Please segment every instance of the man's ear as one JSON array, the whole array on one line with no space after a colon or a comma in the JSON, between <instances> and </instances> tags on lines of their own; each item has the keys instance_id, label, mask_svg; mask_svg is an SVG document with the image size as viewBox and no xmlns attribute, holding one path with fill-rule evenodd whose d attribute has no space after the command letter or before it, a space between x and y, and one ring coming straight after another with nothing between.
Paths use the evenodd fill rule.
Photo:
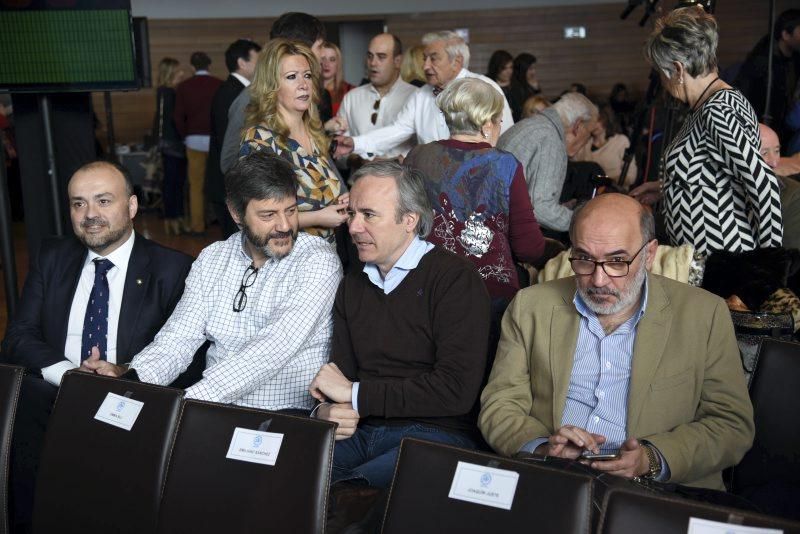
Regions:
<instances>
[{"instance_id":1,"label":"man's ear","mask_svg":"<svg viewBox=\"0 0 800 534\"><path fill-rule=\"evenodd\" d=\"M138 212L138 197L134 194L129 197L129 218L133 220Z\"/></svg>"},{"instance_id":2,"label":"man's ear","mask_svg":"<svg viewBox=\"0 0 800 534\"><path fill-rule=\"evenodd\" d=\"M229 212L229 213L236 224L241 227L242 223L241 218L237 212L232 206L230 202L226 201L226 206Z\"/></svg>"},{"instance_id":3,"label":"man's ear","mask_svg":"<svg viewBox=\"0 0 800 534\"><path fill-rule=\"evenodd\" d=\"M645 266L646 270L649 272L651 271L655 261L656 254L658 247L658 242L655 238L646 244L647 256L647 260Z\"/></svg>"},{"instance_id":4,"label":"man's ear","mask_svg":"<svg viewBox=\"0 0 800 534\"><path fill-rule=\"evenodd\" d=\"M419 220L419 215L416 213L406 213L403 217L406 233L413 233L416 231L416 227Z\"/></svg>"}]
</instances>

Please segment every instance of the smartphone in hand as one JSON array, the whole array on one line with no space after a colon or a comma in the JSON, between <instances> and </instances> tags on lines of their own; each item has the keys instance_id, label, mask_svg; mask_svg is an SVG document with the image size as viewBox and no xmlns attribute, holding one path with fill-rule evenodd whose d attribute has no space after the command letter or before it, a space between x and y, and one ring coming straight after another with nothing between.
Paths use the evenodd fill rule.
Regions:
<instances>
[{"instance_id":1,"label":"smartphone in hand","mask_svg":"<svg viewBox=\"0 0 800 534\"><path fill-rule=\"evenodd\" d=\"M593 453L587 450L582 453L580 458L587 460L614 460L620 458L620 452L617 448L617 450L602 450L598 453Z\"/></svg>"}]
</instances>

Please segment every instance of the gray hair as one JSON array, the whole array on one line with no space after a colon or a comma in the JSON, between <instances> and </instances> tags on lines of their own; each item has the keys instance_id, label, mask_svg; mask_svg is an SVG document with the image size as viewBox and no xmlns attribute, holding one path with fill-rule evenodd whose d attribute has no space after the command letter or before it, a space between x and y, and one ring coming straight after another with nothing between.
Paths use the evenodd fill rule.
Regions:
<instances>
[{"instance_id":1,"label":"gray hair","mask_svg":"<svg viewBox=\"0 0 800 534\"><path fill-rule=\"evenodd\" d=\"M418 215L418 221L415 229L419 237L424 239L431 231L433 224L433 213L424 184L424 177L420 171L393 161L384 160L369 162L365 164L354 173L351 178L353 184L363 177L368 176L387 178L394 178L398 191L398 199L396 211L396 222L400 223L404 215L413 213Z\"/></svg>"},{"instance_id":2,"label":"gray hair","mask_svg":"<svg viewBox=\"0 0 800 534\"><path fill-rule=\"evenodd\" d=\"M496 89L486 82L477 78L466 78L457 80L449 84L436 99L436 103L443 113L446 123L451 134L477 134L486 122L500 119L503 109L503 97Z\"/></svg>"},{"instance_id":3,"label":"gray hair","mask_svg":"<svg viewBox=\"0 0 800 534\"><path fill-rule=\"evenodd\" d=\"M717 69L717 59L716 52L719 38L717 24L714 17L695 7L676 9L657 21L655 28L645 44L644 55L648 62L670 80L676 71L674 62L681 63L688 74L693 77L707 74Z\"/></svg>"},{"instance_id":4,"label":"gray hair","mask_svg":"<svg viewBox=\"0 0 800 534\"><path fill-rule=\"evenodd\" d=\"M435 42L442 41L446 41L445 50L451 63L454 61L457 56L462 56L462 67L466 69L469 67L470 51L468 46L464 39L455 32L447 30L448 31L431 32L424 35L422 39L422 44L427 46Z\"/></svg>"},{"instance_id":5,"label":"gray hair","mask_svg":"<svg viewBox=\"0 0 800 534\"><path fill-rule=\"evenodd\" d=\"M639 221L643 244L647 243L656 238L655 223L654 216L650 210L640 206L640 216ZM588 203L588 201L582 202L574 209L568 232L571 243L575 243L575 226L580 217L580 213Z\"/></svg>"},{"instance_id":6,"label":"gray hair","mask_svg":"<svg viewBox=\"0 0 800 534\"><path fill-rule=\"evenodd\" d=\"M552 107L556 110L563 121L570 126L574 125L577 120L585 123L595 120L598 116L598 108L586 97L580 93L570 92L563 95Z\"/></svg>"}]
</instances>

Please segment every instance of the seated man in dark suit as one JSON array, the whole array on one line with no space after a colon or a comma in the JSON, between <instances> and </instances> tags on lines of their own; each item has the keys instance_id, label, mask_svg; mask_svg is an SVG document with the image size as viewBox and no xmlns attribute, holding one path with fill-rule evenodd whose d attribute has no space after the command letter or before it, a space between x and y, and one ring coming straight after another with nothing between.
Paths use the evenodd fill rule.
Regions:
<instances>
[{"instance_id":1,"label":"seated man in dark suit","mask_svg":"<svg viewBox=\"0 0 800 534\"><path fill-rule=\"evenodd\" d=\"M13 442L12 495L16 510L17 531L25 532L29 521L38 458L48 417L63 374L78 367L87 358L125 363L149 343L169 316L180 298L193 259L189 256L161 246L135 233L132 220L139 208L129 175L124 168L108 162L94 162L81 167L71 178L68 188L70 211L75 237L45 240L31 264L18 310L9 325L2 346L2 359L8 363L25 366L27 370L20 399Z\"/></svg>"}]
</instances>

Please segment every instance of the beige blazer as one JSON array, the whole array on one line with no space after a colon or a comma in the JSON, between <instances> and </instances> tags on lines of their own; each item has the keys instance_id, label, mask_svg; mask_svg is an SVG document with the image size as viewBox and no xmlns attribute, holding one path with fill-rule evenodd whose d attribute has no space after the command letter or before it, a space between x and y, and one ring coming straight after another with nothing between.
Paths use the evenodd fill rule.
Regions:
<instances>
[{"instance_id":1,"label":"beige blazer","mask_svg":"<svg viewBox=\"0 0 800 534\"><path fill-rule=\"evenodd\" d=\"M753 415L729 312L723 300L703 290L650 274L648 301L645 313L638 325L633 355L627 415L627 434L654 443L670 467L672 482L723 490L721 470L737 463L751 446L754 434ZM487 442L501 454L511 456L530 440L551 435L561 424L576 348L580 317L573 303L575 280L571 277L520 290L502 320L502 335L489 381L482 394L479 426Z\"/></svg>"}]
</instances>

